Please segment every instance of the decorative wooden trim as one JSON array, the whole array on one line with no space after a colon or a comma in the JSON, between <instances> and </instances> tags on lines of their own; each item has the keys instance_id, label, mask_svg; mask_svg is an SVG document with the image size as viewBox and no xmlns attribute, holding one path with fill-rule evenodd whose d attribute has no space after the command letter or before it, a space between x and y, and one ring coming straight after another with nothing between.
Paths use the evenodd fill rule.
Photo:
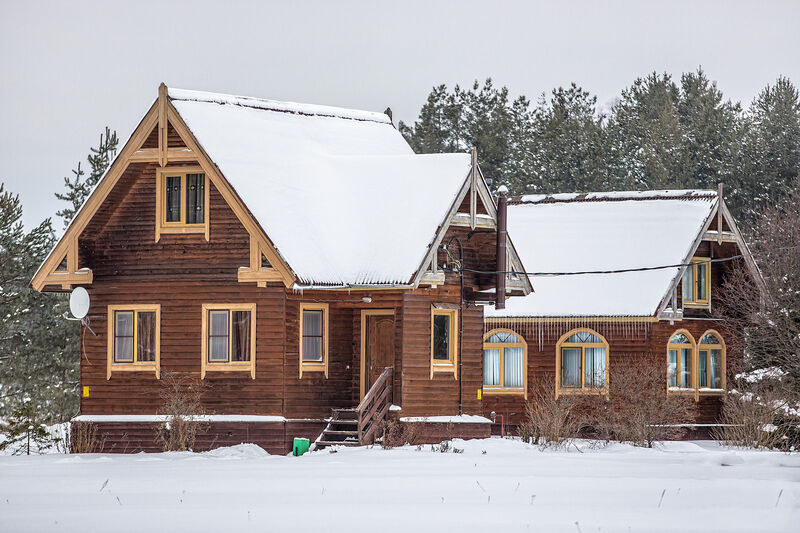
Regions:
<instances>
[{"instance_id":1,"label":"decorative wooden trim","mask_svg":"<svg viewBox=\"0 0 800 533\"><path fill-rule=\"evenodd\" d=\"M488 394L523 395L527 401L528 395L527 381L528 365L528 346L523 336L517 332L507 328L495 328L484 334L483 339L483 350L492 349L500 349L500 385L482 385L483 390L483 394ZM523 368L523 383L522 387L506 387L504 383L504 348L523 348L524 359ZM508 342L498 343L488 343L486 340L496 333L510 333L521 342L510 343Z\"/></svg>"},{"instance_id":2,"label":"decorative wooden trim","mask_svg":"<svg viewBox=\"0 0 800 533\"><path fill-rule=\"evenodd\" d=\"M608 342L605 337L591 328L579 327L571 330L562 335L556 343L555 388L555 392L557 399L560 395L579 394L593 395L592 394L608 396L610 353L610 347ZM562 388L560 379L561 375L561 354L563 346L570 347L581 347L581 387L573 389L567 388ZM605 371L604 386L600 388L585 388L585 349L588 348L597 348L601 347L605 348ZM601 339L601 343L567 343L566 341L570 336L582 332L589 333Z\"/></svg>"},{"instance_id":3,"label":"decorative wooden trim","mask_svg":"<svg viewBox=\"0 0 800 533\"><path fill-rule=\"evenodd\" d=\"M692 334L686 329L682 328L674 331L669 337L666 348L666 361L667 365L666 380L666 388L667 394L690 394L698 398L697 389L697 343ZM681 387L677 385L680 381L680 349L687 346L691 347L692 351L692 368L691 383L689 387ZM676 355L676 386L672 388L669 384L669 352L672 346L679 352ZM671 341L677 334L684 334L690 341L690 343L672 343Z\"/></svg>"},{"instance_id":4,"label":"decorative wooden trim","mask_svg":"<svg viewBox=\"0 0 800 533\"><path fill-rule=\"evenodd\" d=\"M439 372L452 373L455 379L458 379L458 373L457 369L458 361L458 309L441 309L431 306L430 341L430 378L433 379L434 374ZM449 358L446 362L441 360L434 360L434 317L438 315L450 317L449 344Z\"/></svg>"},{"instance_id":5,"label":"decorative wooden trim","mask_svg":"<svg viewBox=\"0 0 800 533\"><path fill-rule=\"evenodd\" d=\"M390 315L394 317L395 313L395 309L362 309L361 312L360 337L360 394L359 399L363 400L365 393L365 369L366 371L365 362L366 347L365 345L367 316L375 316Z\"/></svg>"},{"instance_id":6,"label":"decorative wooden trim","mask_svg":"<svg viewBox=\"0 0 800 533\"><path fill-rule=\"evenodd\" d=\"M132 163L160 163L161 152L160 148L140 148L130 156L129 161ZM197 156L195 152L187 148L167 148L166 152L169 162L196 162Z\"/></svg>"},{"instance_id":7,"label":"decorative wooden trim","mask_svg":"<svg viewBox=\"0 0 800 533\"><path fill-rule=\"evenodd\" d=\"M174 106L168 100L167 105L168 119L187 147L197 154L197 160L208 178L214 185L250 235L251 247L251 270L252 268L252 251L255 246L263 251L274 269L281 274L284 285L288 288L293 286L296 279L288 264L284 261L271 241L250 212L244 203L199 143Z\"/></svg>"},{"instance_id":8,"label":"decorative wooden trim","mask_svg":"<svg viewBox=\"0 0 800 533\"><path fill-rule=\"evenodd\" d=\"M156 169L156 196L155 219L155 242L159 242L161 234L204 234L206 241L210 239L210 182L201 166L181 166L179 167L163 167ZM186 211L186 202L185 198L187 175L195 173L204 174L205 183L204 188L204 223L190 224L185 223ZM181 222L166 222L165 199L166 177L181 177Z\"/></svg>"},{"instance_id":9,"label":"decorative wooden trim","mask_svg":"<svg viewBox=\"0 0 800 533\"><path fill-rule=\"evenodd\" d=\"M329 304L325 303L321 303L301 302L299 308L299 336L298 340L299 368L299 378L302 378L304 372L323 372L326 379L328 377L329 345ZM323 358L322 362L303 362L303 312L307 310L318 310L323 312Z\"/></svg>"},{"instance_id":10,"label":"decorative wooden trim","mask_svg":"<svg viewBox=\"0 0 800 533\"><path fill-rule=\"evenodd\" d=\"M201 379L205 378L207 372L224 371L239 371L250 372L251 379L255 379L256 361L256 322L256 315L257 303L226 303L220 304L202 304L201 339ZM232 323L230 312L235 311L250 311L251 330L250 347L250 361L231 361L223 363L213 363L208 361L208 338L209 332L208 315L211 310L224 310L229 312L228 327L229 346L228 350L229 360L232 355L231 349L232 337Z\"/></svg>"},{"instance_id":11,"label":"decorative wooden trim","mask_svg":"<svg viewBox=\"0 0 800 533\"><path fill-rule=\"evenodd\" d=\"M573 317L484 317L484 322L489 324L500 323L505 323L512 321L522 323L571 323L585 321L592 321L608 323L651 323L658 322L659 318L651 316L577 316Z\"/></svg>"},{"instance_id":12,"label":"decorative wooden trim","mask_svg":"<svg viewBox=\"0 0 800 533\"><path fill-rule=\"evenodd\" d=\"M426 254L412 279L411 284L413 288L419 287L423 275L430 271L435 272L436 254L448 229L453 223L459 208L467 194L470 194L474 187L475 194L483 203L489 215L496 225L497 216L495 204L479 166L474 166L474 172L471 168L449 209L442 221ZM511 256L515 270L526 272L510 237L508 237L507 248ZM523 291L526 296L533 290L528 276L522 276Z\"/></svg>"},{"instance_id":13,"label":"decorative wooden trim","mask_svg":"<svg viewBox=\"0 0 800 533\"><path fill-rule=\"evenodd\" d=\"M160 379L160 344L161 308L160 304L131 304L129 305L108 305L107 310L107 380L110 380L112 372L151 371L155 373L156 379ZM114 362L115 325L115 315L116 311L134 311L134 322L133 326L134 336L133 346L134 354L134 362L128 363L120 363ZM156 317L155 342L155 361L135 362L138 348L137 338L138 334L138 312L155 312Z\"/></svg>"},{"instance_id":14,"label":"decorative wooden trim","mask_svg":"<svg viewBox=\"0 0 800 533\"><path fill-rule=\"evenodd\" d=\"M168 94L167 86L163 82L159 85L158 92L158 127L159 149L159 164L162 168L168 164L168 155L167 151L168 145L168 120L167 116Z\"/></svg>"}]
</instances>

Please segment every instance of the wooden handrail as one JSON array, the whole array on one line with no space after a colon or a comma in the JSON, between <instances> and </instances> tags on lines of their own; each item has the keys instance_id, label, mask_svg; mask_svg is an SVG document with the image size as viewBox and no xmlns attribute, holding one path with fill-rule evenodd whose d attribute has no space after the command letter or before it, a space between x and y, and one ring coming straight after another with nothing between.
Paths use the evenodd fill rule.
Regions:
<instances>
[{"instance_id":1,"label":"wooden handrail","mask_svg":"<svg viewBox=\"0 0 800 533\"><path fill-rule=\"evenodd\" d=\"M374 443L379 424L383 421L388 413L392 403L393 373L392 367L386 367L367 393L357 408L358 422L358 438L361 445Z\"/></svg>"}]
</instances>

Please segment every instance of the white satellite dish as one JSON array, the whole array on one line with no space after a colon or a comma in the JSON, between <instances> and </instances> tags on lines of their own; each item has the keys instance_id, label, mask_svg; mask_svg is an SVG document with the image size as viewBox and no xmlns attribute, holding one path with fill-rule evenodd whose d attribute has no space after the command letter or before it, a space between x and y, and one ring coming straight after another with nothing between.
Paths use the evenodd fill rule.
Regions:
<instances>
[{"instance_id":1,"label":"white satellite dish","mask_svg":"<svg viewBox=\"0 0 800 533\"><path fill-rule=\"evenodd\" d=\"M84 287L76 287L72 292L70 296L70 310L73 316L78 319L83 319L87 315L90 305L90 298L88 293Z\"/></svg>"}]
</instances>

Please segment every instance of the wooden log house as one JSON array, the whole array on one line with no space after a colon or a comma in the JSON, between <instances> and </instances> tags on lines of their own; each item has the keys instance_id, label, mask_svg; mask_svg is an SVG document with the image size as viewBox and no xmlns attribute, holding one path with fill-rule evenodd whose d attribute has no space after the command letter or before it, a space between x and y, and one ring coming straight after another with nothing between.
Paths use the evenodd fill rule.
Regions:
<instances>
[{"instance_id":1,"label":"wooden log house","mask_svg":"<svg viewBox=\"0 0 800 533\"><path fill-rule=\"evenodd\" d=\"M508 226L534 285L534 292L523 298L512 298L504 308L487 308L485 320L482 406L484 415L494 412L513 425L523 420L526 400L542 385L554 395L595 395L598 408L608 400L609 377L616 370L639 362L663 369L664 395L689 395L694 401L691 418L684 422L690 436L706 436L717 422L729 374L741 365L741 355L713 311L718 302L718 290L733 268L746 268L757 283L763 283L756 265L724 201L721 186L718 191L697 190L534 195L508 199Z\"/></svg>"},{"instance_id":2,"label":"wooden log house","mask_svg":"<svg viewBox=\"0 0 800 533\"><path fill-rule=\"evenodd\" d=\"M497 227L497 208L473 154L415 155L386 114L174 89L161 85L156 99L30 283L36 291L67 291L84 286L92 299L82 334L80 420L93 423L106 451L131 452L156 449L155 432L163 413L159 395L166 372L198 377L208 386L202 397L205 426L196 449L253 441L271 452L287 452L294 437L358 443L373 442L392 405L401 418L453 416L460 422L451 436L487 436L490 428L482 414L483 306L496 295L518 298L532 291L527 276L511 279L496 291L497 249L514 269L524 270L513 244ZM459 275L455 267L473 270Z\"/></svg>"}]
</instances>

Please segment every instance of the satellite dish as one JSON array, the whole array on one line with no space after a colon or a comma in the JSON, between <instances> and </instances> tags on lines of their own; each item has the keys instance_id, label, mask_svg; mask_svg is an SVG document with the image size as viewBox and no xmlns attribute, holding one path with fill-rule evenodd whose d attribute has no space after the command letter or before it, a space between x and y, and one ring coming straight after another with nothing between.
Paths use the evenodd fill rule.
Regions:
<instances>
[{"instance_id":1,"label":"satellite dish","mask_svg":"<svg viewBox=\"0 0 800 533\"><path fill-rule=\"evenodd\" d=\"M90 298L88 293L84 287L76 287L72 292L70 296L70 310L73 316L78 319L82 319L87 315L90 305Z\"/></svg>"}]
</instances>

